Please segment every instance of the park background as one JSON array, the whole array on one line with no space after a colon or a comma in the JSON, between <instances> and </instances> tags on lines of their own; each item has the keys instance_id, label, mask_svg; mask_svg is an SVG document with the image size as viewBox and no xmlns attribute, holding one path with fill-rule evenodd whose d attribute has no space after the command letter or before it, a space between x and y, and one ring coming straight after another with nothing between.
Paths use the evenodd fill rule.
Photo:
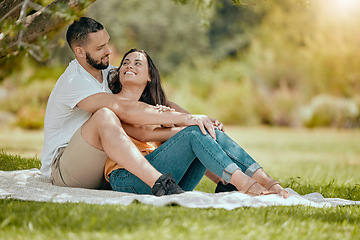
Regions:
<instances>
[{"instance_id":1,"label":"park background","mask_svg":"<svg viewBox=\"0 0 360 240\"><path fill-rule=\"evenodd\" d=\"M249 126L260 125L314 128L313 127L357 128L360 124L360 56L358 52L360 44L360 3L354 0L304 1L295 0L269 1L250 1L239 6L230 0L198 1L182 4L177 1L163 1L159 0L145 1L138 0L126 1L109 0L94 2L85 13L103 23L110 35L112 49L111 64L118 66L123 54L131 48L144 49L150 54L159 68L168 97L193 113L203 113L219 119L226 124ZM10 59L2 64L0 78L0 123L30 129L38 129L43 127L43 120L47 99L56 81L70 61L74 57L65 40L66 25L60 32L42 40L43 53L36 55L40 62L26 52Z\"/></svg>"},{"instance_id":2,"label":"park background","mask_svg":"<svg viewBox=\"0 0 360 240\"><path fill-rule=\"evenodd\" d=\"M111 64L117 66L124 52L133 47L144 49L151 55L161 72L164 85L170 99L194 113L203 113L219 119L226 124L226 132L252 155L273 177L302 195L317 192L328 198L360 199L360 90L360 2L353 0L261 0L254 1L208 0L188 1L184 0L96 0L84 13L104 24L111 36L112 51ZM235 239L359 239L360 206L349 206L318 209L304 206L255 208L241 208L230 211L222 209L191 209L175 206L156 207L137 203L126 206L78 204L63 204L23 201L9 198L0 200L0 239L221 239L225 237ZM74 56L63 38L70 19L62 28L41 38L34 44L39 47L26 46L0 60L0 171L39 168L43 137L43 121L47 99L57 79ZM213 193L215 184L204 178L195 190ZM10 35L19 30L13 24L1 22L1 30ZM45 5L51 0L37 0L33 1Z\"/></svg>"}]
</instances>

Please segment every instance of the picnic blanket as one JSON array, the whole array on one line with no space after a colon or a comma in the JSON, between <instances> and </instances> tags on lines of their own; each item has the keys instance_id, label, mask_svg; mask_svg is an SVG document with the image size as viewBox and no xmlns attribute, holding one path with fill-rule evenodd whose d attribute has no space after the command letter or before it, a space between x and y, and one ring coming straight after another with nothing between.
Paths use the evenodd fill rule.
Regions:
<instances>
[{"instance_id":1,"label":"picnic blanket","mask_svg":"<svg viewBox=\"0 0 360 240\"><path fill-rule=\"evenodd\" d=\"M30 170L8 171L0 171L0 199L10 198L15 199L36 201L64 203L69 202L73 203L104 204L115 204L128 205L136 201L145 204L156 205L154 206L178 205L191 208L221 208L230 210L242 207L286 206L301 205L316 207L329 207L343 205L359 205L360 201L353 201L337 198L324 198L320 193L313 193L305 195L300 195L289 188L285 189L291 193L290 198L284 199L277 195L271 195L252 197L238 192L216 193L206 193L197 191L187 192L183 194L158 197L147 195L140 195L104 190L96 190L53 186L47 179L42 176L39 169L28 169Z\"/></svg>"}]
</instances>

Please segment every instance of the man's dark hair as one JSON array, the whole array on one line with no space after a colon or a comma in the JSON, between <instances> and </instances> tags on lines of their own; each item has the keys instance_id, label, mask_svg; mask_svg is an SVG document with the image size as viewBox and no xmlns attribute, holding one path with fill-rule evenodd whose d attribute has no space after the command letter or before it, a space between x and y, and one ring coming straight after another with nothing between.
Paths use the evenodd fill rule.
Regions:
<instances>
[{"instance_id":1,"label":"man's dark hair","mask_svg":"<svg viewBox=\"0 0 360 240\"><path fill-rule=\"evenodd\" d=\"M71 49L72 49L77 46L83 46L87 44L88 38L89 33L93 33L98 31L104 29L103 25L96 21L96 20L86 17L81 17L78 21L74 21L69 27L67 31L66 38L69 45Z\"/></svg>"}]
</instances>

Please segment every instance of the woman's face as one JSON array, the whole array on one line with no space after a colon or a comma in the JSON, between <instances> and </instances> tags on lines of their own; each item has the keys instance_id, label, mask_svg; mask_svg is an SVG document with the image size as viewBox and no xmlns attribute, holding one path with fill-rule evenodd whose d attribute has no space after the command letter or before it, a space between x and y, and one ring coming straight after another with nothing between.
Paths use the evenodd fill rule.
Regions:
<instances>
[{"instance_id":1,"label":"woman's face","mask_svg":"<svg viewBox=\"0 0 360 240\"><path fill-rule=\"evenodd\" d=\"M149 75L147 59L145 55L143 53L137 52L132 52L126 56L120 68L119 76L121 84L124 86L127 84L134 84L142 86L146 86L147 82L150 82L151 80Z\"/></svg>"}]
</instances>

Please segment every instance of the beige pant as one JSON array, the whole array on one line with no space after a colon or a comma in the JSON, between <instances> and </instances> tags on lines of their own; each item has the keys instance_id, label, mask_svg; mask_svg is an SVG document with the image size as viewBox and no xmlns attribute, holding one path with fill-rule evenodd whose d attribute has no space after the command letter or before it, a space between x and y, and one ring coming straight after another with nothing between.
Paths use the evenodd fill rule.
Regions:
<instances>
[{"instance_id":1,"label":"beige pant","mask_svg":"<svg viewBox=\"0 0 360 240\"><path fill-rule=\"evenodd\" d=\"M107 157L104 151L95 148L86 142L81 135L81 128L79 128L71 139L67 147L60 149L60 152L54 161L51 167L52 171L50 179L53 185L68 187L76 187L94 189L103 188L104 181L104 168Z\"/></svg>"}]
</instances>

